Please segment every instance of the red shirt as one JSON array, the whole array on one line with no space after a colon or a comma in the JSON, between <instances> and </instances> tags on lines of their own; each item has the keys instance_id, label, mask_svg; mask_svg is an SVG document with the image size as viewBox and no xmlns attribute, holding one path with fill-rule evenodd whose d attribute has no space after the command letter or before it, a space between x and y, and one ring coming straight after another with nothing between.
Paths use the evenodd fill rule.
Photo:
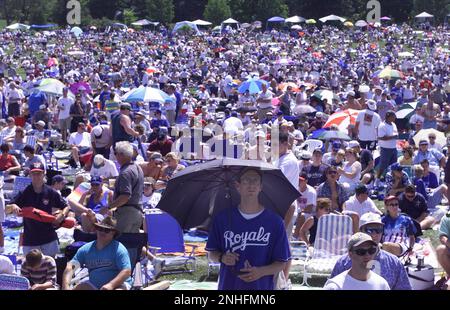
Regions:
<instances>
[{"instance_id":1,"label":"red shirt","mask_svg":"<svg viewBox=\"0 0 450 310\"><path fill-rule=\"evenodd\" d=\"M149 144L148 151L161 153L162 156L164 156L171 152L172 150L172 146L173 142L171 140L167 139L164 143L161 143L156 139Z\"/></svg>"}]
</instances>

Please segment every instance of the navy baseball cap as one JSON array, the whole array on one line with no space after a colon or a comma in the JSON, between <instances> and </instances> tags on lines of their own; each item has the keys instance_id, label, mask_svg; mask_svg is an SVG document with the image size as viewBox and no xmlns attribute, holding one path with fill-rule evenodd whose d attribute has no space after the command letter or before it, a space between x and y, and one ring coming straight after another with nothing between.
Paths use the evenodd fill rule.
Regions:
<instances>
[{"instance_id":1,"label":"navy baseball cap","mask_svg":"<svg viewBox=\"0 0 450 310\"><path fill-rule=\"evenodd\" d=\"M94 185L99 185L103 183L103 180L101 176L92 176L91 179L90 183Z\"/></svg>"},{"instance_id":2,"label":"navy baseball cap","mask_svg":"<svg viewBox=\"0 0 450 310\"><path fill-rule=\"evenodd\" d=\"M45 172L45 168L43 164L40 162L36 162L32 164L31 164L30 168L30 172Z\"/></svg>"},{"instance_id":3,"label":"navy baseball cap","mask_svg":"<svg viewBox=\"0 0 450 310\"><path fill-rule=\"evenodd\" d=\"M63 182L67 183L67 180L61 175L57 175L53 176L52 180L52 184L54 184L58 183Z\"/></svg>"}]
</instances>

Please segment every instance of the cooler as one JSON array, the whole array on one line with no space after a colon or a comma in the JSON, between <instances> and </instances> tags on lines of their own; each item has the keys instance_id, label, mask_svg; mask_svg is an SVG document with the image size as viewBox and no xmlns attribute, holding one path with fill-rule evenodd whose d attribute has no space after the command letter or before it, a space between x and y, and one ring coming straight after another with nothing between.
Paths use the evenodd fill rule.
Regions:
<instances>
[{"instance_id":1,"label":"cooler","mask_svg":"<svg viewBox=\"0 0 450 310\"><path fill-rule=\"evenodd\" d=\"M409 265L405 266L411 285L413 290L426 290L432 288L434 285L435 276L433 267L429 265L423 265L422 267L415 265Z\"/></svg>"}]
</instances>

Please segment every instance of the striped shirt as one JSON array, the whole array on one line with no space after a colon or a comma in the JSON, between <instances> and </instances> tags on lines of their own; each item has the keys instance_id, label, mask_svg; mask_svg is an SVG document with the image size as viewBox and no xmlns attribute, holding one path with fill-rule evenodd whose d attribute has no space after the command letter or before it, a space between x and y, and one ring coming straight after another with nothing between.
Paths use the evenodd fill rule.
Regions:
<instances>
[{"instance_id":1,"label":"striped shirt","mask_svg":"<svg viewBox=\"0 0 450 310\"><path fill-rule=\"evenodd\" d=\"M54 284L56 284L56 274L57 276L56 267L56 262L52 257L48 256L43 256L42 262L39 267L35 269L31 269L31 267L25 261L22 265L21 270L21 275L25 277L29 280L31 285L38 284L42 284L50 281Z\"/></svg>"}]
</instances>

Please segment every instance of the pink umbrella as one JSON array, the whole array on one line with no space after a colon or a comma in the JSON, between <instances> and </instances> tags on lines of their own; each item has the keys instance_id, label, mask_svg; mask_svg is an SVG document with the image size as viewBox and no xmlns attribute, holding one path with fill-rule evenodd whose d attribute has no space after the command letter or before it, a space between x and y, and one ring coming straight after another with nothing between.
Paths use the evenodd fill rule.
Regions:
<instances>
[{"instance_id":1,"label":"pink umbrella","mask_svg":"<svg viewBox=\"0 0 450 310\"><path fill-rule=\"evenodd\" d=\"M92 93L92 92L91 88L89 84L85 82L77 82L79 83L75 83L70 86L70 89L73 94L77 94L80 91L84 90L88 93Z\"/></svg>"}]
</instances>

